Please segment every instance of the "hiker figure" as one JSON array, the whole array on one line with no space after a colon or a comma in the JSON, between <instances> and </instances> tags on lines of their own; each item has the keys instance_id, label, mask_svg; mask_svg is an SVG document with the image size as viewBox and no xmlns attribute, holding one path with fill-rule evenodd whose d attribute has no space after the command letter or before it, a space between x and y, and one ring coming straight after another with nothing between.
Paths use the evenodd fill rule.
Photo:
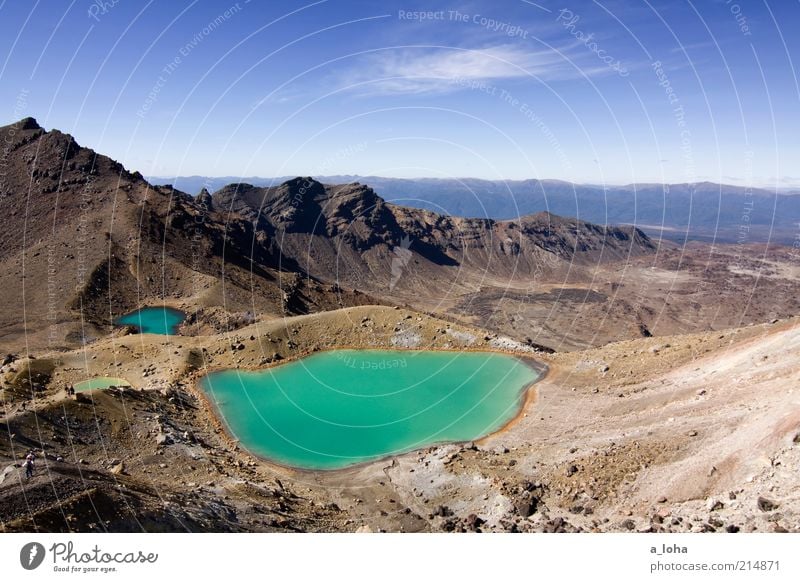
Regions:
<instances>
[{"instance_id":1,"label":"hiker figure","mask_svg":"<svg viewBox=\"0 0 800 582\"><path fill-rule=\"evenodd\" d=\"M26 459L23 465L25 469L25 475L27 479L31 478L33 474L33 460L30 458L26 458Z\"/></svg>"}]
</instances>

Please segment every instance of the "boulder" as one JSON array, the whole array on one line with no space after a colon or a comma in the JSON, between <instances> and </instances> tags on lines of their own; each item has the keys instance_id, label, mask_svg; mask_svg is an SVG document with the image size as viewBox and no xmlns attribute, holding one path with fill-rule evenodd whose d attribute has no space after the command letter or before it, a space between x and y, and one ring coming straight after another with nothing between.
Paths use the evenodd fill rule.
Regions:
<instances>
[{"instance_id":1,"label":"boulder","mask_svg":"<svg viewBox=\"0 0 800 582\"><path fill-rule=\"evenodd\" d=\"M758 509L764 512L769 512L774 510L778 508L779 504L767 498L763 497L758 497L757 501L757 505Z\"/></svg>"},{"instance_id":2,"label":"boulder","mask_svg":"<svg viewBox=\"0 0 800 582\"><path fill-rule=\"evenodd\" d=\"M522 517L526 518L531 516L537 511L538 505L538 499L531 496L517 499L515 506L517 513Z\"/></svg>"},{"instance_id":3,"label":"boulder","mask_svg":"<svg viewBox=\"0 0 800 582\"><path fill-rule=\"evenodd\" d=\"M444 505L440 505L434 510L433 515L434 516L449 517L454 515L451 509Z\"/></svg>"},{"instance_id":4,"label":"boulder","mask_svg":"<svg viewBox=\"0 0 800 582\"><path fill-rule=\"evenodd\" d=\"M0 473L0 484L2 484L8 476L9 475L14 472L16 468L15 465L9 465L4 469L2 473Z\"/></svg>"}]
</instances>

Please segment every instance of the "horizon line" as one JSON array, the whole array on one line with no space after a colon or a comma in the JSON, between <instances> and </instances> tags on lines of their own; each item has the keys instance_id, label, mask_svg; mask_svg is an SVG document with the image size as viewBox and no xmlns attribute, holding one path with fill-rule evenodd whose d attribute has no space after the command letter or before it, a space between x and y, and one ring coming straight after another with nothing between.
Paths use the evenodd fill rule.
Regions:
<instances>
[{"instance_id":1,"label":"horizon line","mask_svg":"<svg viewBox=\"0 0 800 582\"><path fill-rule=\"evenodd\" d=\"M142 175L148 180L169 180L199 178L215 180L228 179L235 179L229 184L238 183L247 183L245 179L253 179L274 181L279 184L292 179L308 177L313 179L336 178L349 178L366 179L371 178L412 181L427 180L452 181L464 181L471 180L487 182L523 182L527 181L550 182L557 182L577 186L601 188L641 186L645 185L668 186L675 186L707 184L745 189L778 190L797 190L800 194L800 183L781 186L774 183L767 184L763 183L746 185L742 185L725 182L718 182L709 179L690 182L663 182L653 181L601 183L581 182L557 178L499 178L495 179L472 176L461 176L446 178L429 176L402 177L371 174L328 174L324 175L302 174L289 174L282 176L265 176L255 175L241 176L231 175L211 176L196 174L172 175L168 176L148 175Z\"/></svg>"}]
</instances>

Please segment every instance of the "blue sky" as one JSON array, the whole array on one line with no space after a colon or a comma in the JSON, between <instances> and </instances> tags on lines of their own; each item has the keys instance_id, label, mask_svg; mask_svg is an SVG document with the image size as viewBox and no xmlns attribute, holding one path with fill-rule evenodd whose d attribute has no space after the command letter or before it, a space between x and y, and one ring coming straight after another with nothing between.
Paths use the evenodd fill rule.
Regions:
<instances>
[{"instance_id":1,"label":"blue sky","mask_svg":"<svg viewBox=\"0 0 800 582\"><path fill-rule=\"evenodd\" d=\"M44 126L71 133L81 145L90 146L147 175L267 176L351 174L411 177L554 178L586 183L678 182L706 180L779 187L800 185L800 90L798 85L800 1L624 1L380 2L334 0L306 2L75 0L71 2L6 0L0 3L0 93L3 125L30 114Z\"/></svg>"}]
</instances>

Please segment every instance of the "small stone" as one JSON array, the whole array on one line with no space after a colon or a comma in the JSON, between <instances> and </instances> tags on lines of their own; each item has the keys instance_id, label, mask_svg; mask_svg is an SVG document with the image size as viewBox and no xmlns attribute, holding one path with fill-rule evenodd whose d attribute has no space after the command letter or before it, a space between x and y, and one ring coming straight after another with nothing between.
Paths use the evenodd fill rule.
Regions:
<instances>
[{"instance_id":1,"label":"small stone","mask_svg":"<svg viewBox=\"0 0 800 582\"><path fill-rule=\"evenodd\" d=\"M709 511L716 511L721 509L725 506L720 500L713 498L709 498L706 502L706 509Z\"/></svg>"},{"instance_id":2,"label":"small stone","mask_svg":"<svg viewBox=\"0 0 800 582\"><path fill-rule=\"evenodd\" d=\"M694 437L698 435L698 431L694 430L691 430L687 433L689 437Z\"/></svg>"},{"instance_id":3,"label":"small stone","mask_svg":"<svg viewBox=\"0 0 800 582\"><path fill-rule=\"evenodd\" d=\"M485 524L485 520L484 520L475 514L469 514L466 519L466 524L467 528L471 531L477 531L481 525Z\"/></svg>"},{"instance_id":4,"label":"small stone","mask_svg":"<svg viewBox=\"0 0 800 582\"><path fill-rule=\"evenodd\" d=\"M763 497L758 497L757 501L757 505L758 509L764 512L769 512L774 510L778 508L779 504L767 498Z\"/></svg>"},{"instance_id":5,"label":"small stone","mask_svg":"<svg viewBox=\"0 0 800 582\"><path fill-rule=\"evenodd\" d=\"M159 433L156 438L156 442L157 446L164 446L172 444L172 438L168 435L164 433Z\"/></svg>"},{"instance_id":6,"label":"small stone","mask_svg":"<svg viewBox=\"0 0 800 582\"><path fill-rule=\"evenodd\" d=\"M515 506L518 514L522 517L526 518L531 516L536 512L538 505L538 501L534 498L530 498L526 499L524 498L518 500Z\"/></svg>"},{"instance_id":7,"label":"small stone","mask_svg":"<svg viewBox=\"0 0 800 582\"><path fill-rule=\"evenodd\" d=\"M724 524L723 520L718 517L714 516L709 518L708 521L709 524L716 528L721 528L725 525Z\"/></svg>"},{"instance_id":8,"label":"small stone","mask_svg":"<svg viewBox=\"0 0 800 582\"><path fill-rule=\"evenodd\" d=\"M658 498L657 502L662 504L667 502L668 501L667 497L663 496L662 496Z\"/></svg>"},{"instance_id":9,"label":"small stone","mask_svg":"<svg viewBox=\"0 0 800 582\"><path fill-rule=\"evenodd\" d=\"M579 469L578 468L575 464L572 464L567 467L565 472L566 476L570 477L577 473Z\"/></svg>"},{"instance_id":10,"label":"small stone","mask_svg":"<svg viewBox=\"0 0 800 582\"><path fill-rule=\"evenodd\" d=\"M739 526L738 526L734 524L729 524L731 525L726 526L725 530L729 533L738 533L740 530Z\"/></svg>"}]
</instances>

